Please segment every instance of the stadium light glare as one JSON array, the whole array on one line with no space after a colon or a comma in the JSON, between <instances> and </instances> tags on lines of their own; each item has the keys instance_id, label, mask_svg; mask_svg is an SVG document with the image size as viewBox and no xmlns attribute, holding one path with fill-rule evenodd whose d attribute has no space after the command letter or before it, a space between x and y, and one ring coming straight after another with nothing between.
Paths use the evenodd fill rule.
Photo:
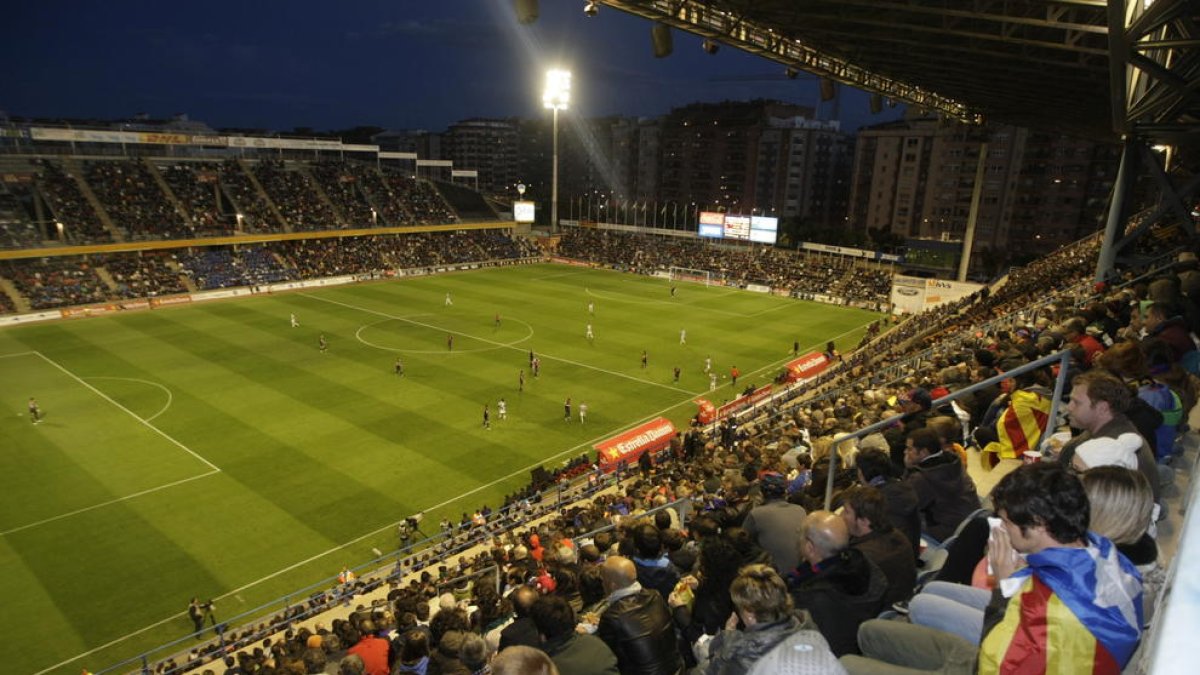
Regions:
<instances>
[{"instance_id":1,"label":"stadium light glare","mask_svg":"<svg viewBox=\"0 0 1200 675\"><path fill-rule=\"evenodd\" d=\"M571 83L571 72L561 69L549 69L546 74L545 85L542 98L544 107L552 110L552 137L553 149L551 211L551 218L550 229L552 233L558 232L558 114L560 110L567 110L570 101Z\"/></svg>"}]
</instances>

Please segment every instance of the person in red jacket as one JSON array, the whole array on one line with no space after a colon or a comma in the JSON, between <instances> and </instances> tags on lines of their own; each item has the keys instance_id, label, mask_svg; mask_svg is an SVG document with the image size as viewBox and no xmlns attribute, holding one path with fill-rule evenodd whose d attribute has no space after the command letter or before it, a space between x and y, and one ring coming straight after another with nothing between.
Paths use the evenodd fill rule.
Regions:
<instances>
[{"instance_id":1,"label":"person in red jacket","mask_svg":"<svg viewBox=\"0 0 1200 675\"><path fill-rule=\"evenodd\" d=\"M362 637L354 646L348 649L347 653L359 656L363 662L365 675L388 675L390 671L389 667L390 643L376 634L377 628L373 620L367 619L360 626Z\"/></svg>"}]
</instances>

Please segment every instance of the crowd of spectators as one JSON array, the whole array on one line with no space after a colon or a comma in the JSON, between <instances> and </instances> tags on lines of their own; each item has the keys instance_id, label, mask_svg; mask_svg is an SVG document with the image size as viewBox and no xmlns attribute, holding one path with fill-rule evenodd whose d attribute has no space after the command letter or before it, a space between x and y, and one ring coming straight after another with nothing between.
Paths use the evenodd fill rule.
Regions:
<instances>
[{"instance_id":1,"label":"crowd of spectators","mask_svg":"<svg viewBox=\"0 0 1200 675\"><path fill-rule=\"evenodd\" d=\"M271 207L266 195L256 187L244 168L242 163L237 160L229 159L220 164L220 183L232 201L237 210L238 230L247 233L265 233L282 231L282 226Z\"/></svg>"},{"instance_id":2,"label":"crowd of spectators","mask_svg":"<svg viewBox=\"0 0 1200 675\"><path fill-rule=\"evenodd\" d=\"M433 185L429 181L412 178L385 168L383 176L389 198L400 202L409 213L409 224L422 225L450 223L457 222L457 217Z\"/></svg>"},{"instance_id":3,"label":"crowd of spectators","mask_svg":"<svg viewBox=\"0 0 1200 675\"><path fill-rule=\"evenodd\" d=\"M105 268L116 284L115 295L120 298L137 298L186 293L187 289L181 279L181 273L172 253L148 251L149 252L95 256L92 263Z\"/></svg>"},{"instance_id":4,"label":"crowd of spectators","mask_svg":"<svg viewBox=\"0 0 1200 675\"><path fill-rule=\"evenodd\" d=\"M739 287L756 284L787 290L793 294L802 297L818 294L829 297L881 306L889 301L892 271L887 267L855 259L768 247L736 247L714 244L705 240L658 236L588 228L571 228L564 233L557 250L560 255L594 262L643 274L665 273L672 266L708 271Z\"/></svg>"},{"instance_id":5,"label":"crowd of spectators","mask_svg":"<svg viewBox=\"0 0 1200 675\"><path fill-rule=\"evenodd\" d=\"M375 208L368 202L365 194L359 189L357 176L345 162L336 162L324 161L311 165L312 175L320 189L326 194L345 223L353 229L374 227L377 223L378 214Z\"/></svg>"},{"instance_id":6,"label":"crowd of spectators","mask_svg":"<svg viewBox=\"0 0 1200 675\"><path fill-rule=\"evenodd\" d=\"M103 302L110 297L110 289L98 275L92 263L80 257L66 258L48 258L5 261L2 275L13 283L21 295L27 299L33 309L39 310Z\"/></svg>"},{"instance_id":7,"label":"crowd of spectators","mask_svg":"<svg viewBox=\"0 0 1200 675\"><path fill-rule=\"evenodd\" d=\"M55 161L40 159L34 161L40 170L38 184L40 190L46 199L55 220L63 225L64 235L71 243L80 244L110 242L114 239L112 235L81 191L75 177L69 174Z\"/></svg>"},{"instance_id":8,"label":"crowd of spectators","mask_svg":"<svg viewBox=\"0 0 1200 675\"><path fill-rule=\"evenodd\" d=\"M45 236L26 214L21 202L22 197L29 195L29 185L0 183L0 248L10 248L14 249L31 248L40 245Z\"/></svg>"},{"instance_id":9,"label":"crowd of spectators","mask_svg":"<svg viewBox=\"0 0 1200 675\"><path fill-rule=\"evenodd\" d=\"M285 266L268 246L254 246L235 249L228 247L216 247L178 254L177 258L185 274L190 277L198 288L204 290L243 286L255 287L299 278L295 271Z\"/></svg>"},{"instance_id":10,"label":"crowd of spectators","mask_svg":"<svg viewBox=\"0 0 1200 675\"><path fill-rule=\"evenodd\" d=\"M215 166L207 167L202 166L195 170L188 164L177 164L160 168L164 180L191 218L191 231L189 236L225 236L233 234L236 223L236 217L229 214L222 214L218 204L219 174Z\"/></svg>"},{"instance_id":11,"label":"crowd of spectators","mask_svg":"<svg viewBox=\"0 0 1200 675\"><path fill-rule=\"evenodd\" d=\"M104 161L89 161L84 163L84 177L104 209L117 228L121 230L131 239L173 238L189 237L194 234L163 192L145 164L135 160L108 160Z\"/></svg>"},{"instance_id":12,"label":"crowd of spectators","mask_svg":"<svg viewBox=\"0 0 1200 675\"><path fill-rule=\"evenodd\" d=\"M263 189L279 210L284 219L294 231L312 231L344 228L346 224L342 223L327 200L323 199L318 187L306 173L296 168L289 168L284 162L275 160L263 160L252 165L255 175Z\"/></svg>"}]
</instances>

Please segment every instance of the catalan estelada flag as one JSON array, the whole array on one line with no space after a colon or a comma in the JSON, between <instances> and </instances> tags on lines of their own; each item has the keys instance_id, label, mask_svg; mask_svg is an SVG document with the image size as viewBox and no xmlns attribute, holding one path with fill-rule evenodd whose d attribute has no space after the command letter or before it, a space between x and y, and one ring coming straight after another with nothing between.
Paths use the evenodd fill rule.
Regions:
<instances>
[{"instance_id":1,"label":"catalan estelada flag","mask_svg":"<svg viewBox=\"0 0 1200 675\"><path fill-rule=\"evenodd\" d=\"M1057 675L1119 674L1132 656L1139 642L1142 623L1142 588L1140 575L1131 563L1118 553L1114 545L1105 538L1090 533L1087 548L1052 548L1027 556L1028 566L1017 572L1010 580L1019 586L1009 598L1003 619L988 632L981 643L978 672L982 674L1012 674L1053 673Z\"/></svg>"}]
</instances>

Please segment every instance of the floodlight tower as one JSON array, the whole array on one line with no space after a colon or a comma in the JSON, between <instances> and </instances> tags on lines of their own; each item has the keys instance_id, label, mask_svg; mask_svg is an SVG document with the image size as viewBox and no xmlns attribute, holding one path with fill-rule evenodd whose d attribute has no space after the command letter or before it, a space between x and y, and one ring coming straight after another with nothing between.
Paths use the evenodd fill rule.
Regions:
<instances>
[{"instance_id":1,"label":"floodlight tower","mask_svg":"<svg viewBox=\"0 0 1200 675\"><path fill-rule=\"evenodd\" d=\"M558 116L559 110L567 110L570 101L571 73L565 70L557 69L547 71L543 96L543 107L552 110L552 139L553 147L551 213L551 233L556 233L558 229Z\"/></svg>"}]
</instances>

